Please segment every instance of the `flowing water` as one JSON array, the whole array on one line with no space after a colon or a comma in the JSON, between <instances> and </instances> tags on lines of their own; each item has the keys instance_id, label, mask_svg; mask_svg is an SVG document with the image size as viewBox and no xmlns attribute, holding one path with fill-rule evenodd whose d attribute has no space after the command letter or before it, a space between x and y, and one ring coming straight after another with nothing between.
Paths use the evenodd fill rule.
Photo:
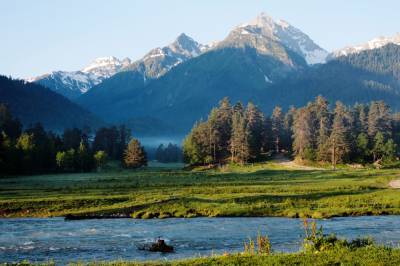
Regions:
<instances>
[{"instance_id":1,"label":"flowing water","mask_svg":"<svg viewBox=\"0 0 400 266\"><path fill-rule=\"evenodd\" d=\"M168 260L180 258L203 256L228 252L243 251L243 242L250 237L255 238L258 231L268 234L274 251L294 252L300 250L303 237L302 220L297 219L265 217L267 218L209 218L149 220L122 219L65 221L61 218L44 218L0 219L0 262L20 261L25 259L35 262L42 262L52 259L56 262L63 264L73 261L106 260ZM363 217L347 217L318 221L318 225L323 225L325 233L336 233L339 237L351 239L361 236L371 236L379 243L387 245L398 246L400 242L400 216ZM163 254L137 250L139 244L151 241L160 236L175 248L175 253Z\"/></svg>"}]
</instances>

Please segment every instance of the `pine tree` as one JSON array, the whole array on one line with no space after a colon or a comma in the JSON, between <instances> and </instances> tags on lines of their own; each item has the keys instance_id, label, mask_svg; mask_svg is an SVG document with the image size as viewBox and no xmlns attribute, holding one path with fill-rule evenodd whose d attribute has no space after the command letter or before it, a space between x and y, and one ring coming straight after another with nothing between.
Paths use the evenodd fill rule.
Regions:
<instances>
[{"instance_id":1,"label":"pine tree","mask_svg":"<svg viewBox=\"0 0 400 266\"><path fill-rule=\"evenodd\" d=\"M260 157L262 144L263 122L264 121L263 114L259 110L254 104L250 102L247 107L245 114L245 118L247 122L246 133L248 137L249 149L249 156L251 160L256 160Z\"/></svg>"},{"instance_id":2,"label":"pine tree","mask_svg":"<svg viewBox=\"0 0 400 266\"><path fill-rule=\"evenodd\" d=\"M355 133L357 136L362 133L367 134L368 134L368 108L366 105L362 104L355 104L353 109L354 123L355 129Z\"/></svg>"},{"instance_id":3,"label":"pine tree","mask_svg":"<svg viewBox=\"0 0 400 266\"><path fill-rule=\"evenodd\" d=\"M311 148L312 150L312 126L313 126L312 122L311 113L309 109L304 107L297 110L294 120L293 125L293 150L296 156L302 159L312 159L310 153Z\"/></svg>"},{"instance_id":4,"label":"pine tree","mask_svg":"<svg viewBox=\"0 0 400 266\"><path fill-rule=\"evenodd\" d=\"M384 102L381 101L377 102L371 102L369 111L368 116L368 134L372 140L373 139L374 139L377 133L380 132L382 133L385 139L386 139L390 136L391 130L391 120L392 116L391 116L389 107L384 103Z\"/></svg>"},{"instance_id":5,"label":"pine tree","mask_svg":"<svg viewBox=\"0 0 400 266\"><path fill-rule=\"evenodd\" d=\"M328 101L321 96L318 96L315 101L316 115L317 120L316 121L316 127L318 128L317 137L317 151L316 156L318 161L329 161L329 138L331 127L331 121L330 114L328 106Z\"/></svg>"},{"instance_id":6,"label":"pine tree","mask_svg":"<svg viewBox=\"0 0 400 266\"><path fill-rule=\"evenodd\" d=\"M248 132L246 128L246 121L243 112L239 110L235 110L233 115L232 124L232 130L230 144L231 162L238 162L243 164L249 160L249 149L248 136Z\"/></svg>"},{"instance_id":7,"label":"pine tree","mask_svg":"<svg viewBox=\"0 0 400 266\"><path fill-rule=\"evenodd\" d=\"M293 143L292 144L293 128L294 117L296 113L296 109L292 106L289 110L285 115L284 120L284 135L283 144L284 149L290 152L291 152Z\"/></svg>"},{"instance_id":8,"label":"pine tree","mask_svg":"<svg viewBox=\"0 0 400 266\"><path fill-rule=\"evenodd\" d=\"M126 150L125 149L124 158L124 165L128 168L138 168L143 166L147 166L147 159L146 154L143 147L137 139L132 139L129 143Z\"/></svg>"},{"instance_id":9,"label":"pine tree","mask_svg":"<svg viewBox=\"0 0 400 266\"><path fill-rule=\"evenodd\" d=\"M75 149L71 148L65 152L65 161L64 166L65 164L65 170L69 172L75 171L77 167L76 166L77 164L76 153Z\"/></svg>"},{"instance_id":10,"label":"pine tree","mask_svg":"<svg viewBox=\"0 0 400 266\"><path fill-rule=\"evenodd\" d=\"M22 130L22 126L18 119L13 118L13 117L7 105L2 103L0 105L0 133L4 133L9 139L13 141L17 139L21 134Z\"/></svg>"},{"instance_id":11,"label":"pine tree","mask_svg":"<svg viewBox=\"0 0 400 266\"><path fill-rule=\"evenodd\" d=\"M230 104L229 99L225 97L225 98L220 101L218 108L212 109L208 118L209 129L209 133L210 141L209 140L210 147L212 151L213 162L221 162L229 156L229 142L231 137L232 125L232 108Z\"/></svg>"},{"instance_id":12,"label":"pine tree","mask_svg":"<svg viewBox=\"0 0 400 266\"><path fill-rule=\"evenodd\" d=\"M358 162L363 163L367 162L370 155L369 145L369 141L368 136L366 133L361 133L357 136L356 143L356 157L358 160Z\"/></svg>"},{"instance_id":13,"label":"pine tree","mask_svg":"<svg viewBox=\"0 0 400 266\"><path fill-rule=\"evenodd\" d=\"M212 162L216 162L218 158L217 157L222 149L221 133L219 129L220 125L218 123L218 110L215 108L213 108L210 113L207 120L206 124L208 128L208 133L207 135L209 139L208 142L209 146L209 150L208 153L211 158Z\"/></svg>"},{"instance_id":14,"label":"pine tree","mask_svg":"<svg viewBox=\"0 0 400 266\"><path fill-rule=\"evenodd\" d=\"M117 152L116 153L117 159L121 159L123 156L124 151L126 147L131 136L131 131L124 125L120 125L119 127L118 134L119 132L119 137L116 144L117 148Z\"/></svg>"},{"instance_id":15,"label":"pine tree","mask_svg":"<svg viewBox=\"0 0 400 266\"><path fill-rule=\"evenodd\" d=\"M400 154L400 117L400 113L395 113L392 118L392 137L395 144L397 144L396 154Z\"/></svg>"},{"instance_id":16,"label":"pine tree","mask_svg":"<svg viewBox=\"0 0 400 266\"><path fill-rule=\"evenodd\" d=\"M201 164L212 163L213 159L212 154L212 145L210 145L210 139L209 134L210 132L208 123L200 121L194 125L191 131L188 136L184 139L183 146L183 151L184 161L192 165Z\"/></svg>"},{"instance_id":17,"label":"pine tree","mask_svg":"<svg viewBox=\"0 0 400 266\"><path fill-rule=\"evenodd\" d=\"M233 113L231 114L238 113L242 115L244 115L245 110L243 105L240 101L236 103L233 107Z\"/></svg>"},{"instance_id":18,"label":"pine tree","mask_svg":"<svg viewBox=\"0 0 400 266\"><path fill-rule=\"evenodd\" d=\"M331 159L332 165L335 170L336 164L345 160L346 155L349 153L350 149L349 137L350 131L350 124L351 122L350 115L347 110L347 109L341 102L337 102L334 112L334 117L331 134L330 135L330 145Z\"/></svg>"},{"instance_id":19,"label":"pine tree","mask_svg":"<svg viewBox=\"0 0 400 266\"><path fill-rule=\"evenodd\" d=\"M390 162L395 160L397 147L396 143L392 140L394 139L390 139L385 143L384 150L384 155L383 160L387 162Z\"/></svg>"},{"instance_id":20,"label":"pine tree","mask_svg":"<svg viewBox=\"0 0 400 266\"><path fill-rule=\"evenodd\" d=\"M271 118L272 126L272 130L273 138L275 146L275 152L279 154L280 150L281 140L283 139L284 131L284 116L282 112L282 109L278 106L276 106L273 111Z\"/></svg>"}]
</instances>

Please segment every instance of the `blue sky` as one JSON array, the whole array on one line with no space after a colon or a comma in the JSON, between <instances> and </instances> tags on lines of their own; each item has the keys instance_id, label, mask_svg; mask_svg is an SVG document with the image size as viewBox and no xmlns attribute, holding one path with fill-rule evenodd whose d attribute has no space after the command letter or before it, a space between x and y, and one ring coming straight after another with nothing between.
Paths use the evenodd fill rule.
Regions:
<instances>
[{"instance_id":1,"label":"blue sky","mask_svg":"<svg viewBox=\"0 0 400 266\"><path fill-rule=\"evenodd\" d=\"M353 44L361 43L378 36L395 34L400 31L400 21L399 17L400 1L392 0L330 0L305 0L301 1L289 0L173 0L115 0L111 1L101 0L0 0L0 74L23 78L34 76L55 70L79 70L97 57L113 55L119 58L129 57L136 60L153 48L166 45L174 40L182 31L202 43L223 39L233 27L254 18L258 13L265 12L277 19L283 19L305 32L318 44L329 51Z\"/></svg>"}]
</instances>

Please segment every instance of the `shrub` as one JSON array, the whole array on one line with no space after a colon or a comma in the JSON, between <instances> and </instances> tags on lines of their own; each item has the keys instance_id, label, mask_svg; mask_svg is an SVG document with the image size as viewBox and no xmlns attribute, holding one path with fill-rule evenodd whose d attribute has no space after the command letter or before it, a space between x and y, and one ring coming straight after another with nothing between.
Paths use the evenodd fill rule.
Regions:
<instances>
[{"instance_id":1,"label":"shrub","mask_svg":"<svg viewBox=\"0 0 400 266\"><path fill-rule=\"evenodd\" d=\"M256 254L261 255L261 254L268 255L271 253L271 244L269 239L267 235L263 236L259 231L256 239L256 243L253 239L249 238L249 243L245 242L244 245L244 253L252 255Z\"/></svg>"}]
</instances>

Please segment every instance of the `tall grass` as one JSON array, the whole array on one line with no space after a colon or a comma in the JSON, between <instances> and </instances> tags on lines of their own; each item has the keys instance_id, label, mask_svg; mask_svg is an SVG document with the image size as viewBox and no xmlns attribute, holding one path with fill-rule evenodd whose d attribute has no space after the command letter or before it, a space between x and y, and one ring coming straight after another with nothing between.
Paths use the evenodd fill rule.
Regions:
<instances>
[{"instance_id":1,"label":"tall grass","mask_svg":"<svg viewBox=\"0 0 400 266\"><path fill-rule=\"evenodd\" d=\"M255 242L253 239L249 238L248 242L244 241L244 253L247 254L252 255L256 254L261 255L269 255L271 252L271 244L269 239L267 235L262 235L260 231L259 231Z\"/></svg>"}]
</instances>

